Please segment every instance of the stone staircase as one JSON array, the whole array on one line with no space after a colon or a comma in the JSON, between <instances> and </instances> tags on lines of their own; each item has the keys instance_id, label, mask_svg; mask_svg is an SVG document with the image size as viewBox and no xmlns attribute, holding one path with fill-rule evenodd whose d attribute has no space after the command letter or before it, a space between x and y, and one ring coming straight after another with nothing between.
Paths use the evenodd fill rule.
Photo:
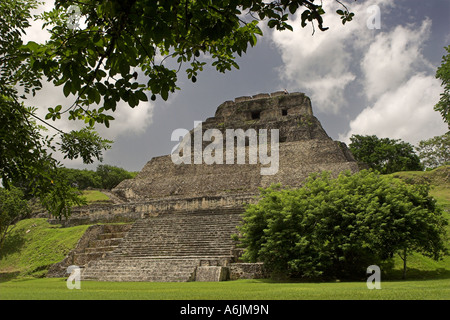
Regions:
<instances>
[{"instance_id":1,"label":"stone staircase","mask_svg":"<svg viewBox=\"0 0 450 320\"><path fill-rule=\"evenodd\" d=\"M106 253L114 251L119 245L122 241L126 233L122 230L117 230L114 225L104 225L104 232L100 233L96 239L89 240L89 245L84 249L84 253L78 255L78 259L80 259L84 256L88 257L87 261L96 260L94 259L89 259L89 257L97 256L100 257L104 256Z\"/></svg>"},{"instance_id":2,"label":"stone staircase","mask_svg":"<svg viewBox=\"0 0 450 320\"><path fill-rule=\"evenodd\" d=\"M75 247L62 261L52 266L47 274L47 277L63 277L67 276L67 268L72 265L75 265L83 269L89 262L103 258L106 254L115 250L119 245L124 237L132 226L131 224L122 224L120 225L94 225L88 228Z\"/></svg>"},{"instance_id":3,"label":"stone staircase","mask_svg":"<svg viewBox=\"0 0 450 320\"><path fill-rule=\"evenodd\" d=\"M202 210L165 213L155 217L146 217L135 222L119 245L100 260L90 262L82 273L82 280L119 281L142 281L169 282L190 281L195 280L195 273L198 266L226 266L233 258L234 241L231 239L231 235L237 233L236 227L241 221L242 208L221 208L213 210Z\"/></svg>"}]
</instances>

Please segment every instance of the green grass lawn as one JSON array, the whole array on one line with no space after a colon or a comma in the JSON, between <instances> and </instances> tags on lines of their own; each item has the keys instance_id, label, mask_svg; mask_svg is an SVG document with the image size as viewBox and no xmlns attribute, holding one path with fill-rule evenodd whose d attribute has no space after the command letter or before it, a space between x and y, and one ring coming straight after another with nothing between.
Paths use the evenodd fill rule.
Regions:
<instances>
[{"instance_id":1,"label":"green grass lawn","mask_svg":"<svg viewBox=\"0 0 450 320\"><path fill-rule=\"evenodd\" d=\"M438 262L416 253L409 256L406 282L401 280L402 263L400 259L395 260L395 269L387 275L383 274L381 281L382 290L369 290L364 282L331 282L317 283L277 282L270 280L244 280L208 283L199 282L179 283L127 283L82 281L81 290L67 288L65 279L54 279L38 278L44 276L51 265L62 260L69 251L74 248L78 240L89 226L85 225L67 228L63 228L59 225L50 225L46 219L27 219L19 222L6 240L4 246L0 252L0 299L29 299L33 300L46 299L101 299L198 300L303 300L378 299L395 300L410 299L450 299L450 255ZM445 216L450 219L450 185L445 177L450 167L448 166L441 170L426 172L403 172L395 175L416 182L429 181L433 186L431 193L445 209ZM91 202L107 200L98 192L87 194ZM450 224L447 228L450 235Z\"/></svg>"},{"instance_id":2,"label":"green grass lawn","mask_svg":"<svg viewBox=\"0 0 450 320\"><path fill-rule=\"evenodd\" d=\"M86 200L88 204L99 203L107 203L110 199L107 195L98 190L84 190L82 195Z\"/></svg>"},{"instance_id":3,"label":"green grass lawn","mask_svg":"<svg viewBox=\"0 0 450 320\"><path fill-rule=\"evenodd\" d=\"M16 280L0 283L0 300L13 299L32 300L87 299L106 300L110 299L131 300L336 300L384 300L423 300L450 299L450 279L418 281L381 281L381 290L369 290L364 282L303 283L291 283L276 282L269 280L243 280L219 282L156 283L142 282L107 282L81 281L81 289L68 289L65 279L38 279Z\"/></svg>"}]
</instances>

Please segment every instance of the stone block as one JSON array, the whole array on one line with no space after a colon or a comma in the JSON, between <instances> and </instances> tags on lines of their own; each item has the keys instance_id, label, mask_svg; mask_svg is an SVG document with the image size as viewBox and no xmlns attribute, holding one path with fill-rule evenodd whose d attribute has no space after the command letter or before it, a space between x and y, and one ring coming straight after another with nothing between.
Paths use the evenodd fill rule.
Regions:
<instances>
[{"instance_id":1,"label":"stone block","mask_svg":"<svg viewBox=\"0 0 450 320\"><path fill-rule=\"evenodd\" d=\"M247 279L257 279L268 278L269 276L264 267L263 263L231 263L229 267L230 271L230 280Z\"/></svg>"},{"instance_id":2,"label":"stone block","mask_svg":"<svg viewBox=\"0 0 450 320\"><path fill-rule=\"evenodd\" d=\"M195 281L202 282L213 282L224 281L228 280L229 276L229 269L228 267L216 266L201 266L197 267L196 272Z\"/></svg>"},{"instance_id":3,"label":"stone block","mask_svg":"<svg viewBox=\"0 0 450 320\"><path fill-rule=\"evenodd\" d=\"M253 99L257 99L270 98L270 94L266 93L261 93L256 95L255 96L254 94Z\"/></svg>"},{"instance_id":4,"label":"stone block","mask_svg":"<svg viewBox=\"0 0 450 320\"><path fill-rule=\"evenodd\" d=\"M239 103L240 102L252 100L252 97L250 96L241 96L243 97L239 97L235 98L235 103Z\"/></svg>"}]
</instances>

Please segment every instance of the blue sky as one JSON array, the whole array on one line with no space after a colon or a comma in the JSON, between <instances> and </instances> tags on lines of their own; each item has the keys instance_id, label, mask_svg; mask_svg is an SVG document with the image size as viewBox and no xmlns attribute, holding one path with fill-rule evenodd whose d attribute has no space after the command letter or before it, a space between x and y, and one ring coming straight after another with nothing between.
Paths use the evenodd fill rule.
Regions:
<instances>
[{"instance_id":1,"label":"blue sky","mask_svg":"<svg viewBox=\"0 0 450 320\"><path fill-rule=\"evenodd\" d=\"M317 29L313 36L310 25L301 28L299 19L295 16L292 21L294 31L277 32L262 26L264 34L255 47L248 50L246 55L237 59L240 69L223 74L208 66L198 77L195 85L180 71L178 85L182 89L165 101L160 98L132 109L123 104L115 115L116 119L108 130L98 128L102 135L115 141L113 148L105 153L104 162L138 172L152 157L168 154L176 143L170 140L172 131L178 128L192 129L194 121L201 121L214 115L216 108L223 102L237 97L286 89L292 92L304 92L311 98L314 113L331 138L347 142L351 134L375 134L380 137L398 138L416 145L420 141L446 132L446 126L433 107L442 91L439 80L435 79L435 73L445 52L444 47L450 44L450 0L444 0L391 0L343 1L355 15L355 20L343 26L335 11L341 7L333 0L323 0L325 10L324 25L331 28L323 33ZM61 89L47 85L32 102L45 110L52 105L69 103L61 93ZM367 21L372 15L367 9L373 5L378 6L380 14L380 29L367 29ZM27 33L27 39L38 41L46 38L36 28ZM63 162L68 167L85 168L79 161ZM68 122L60 125L64 130L72 129L73 124Z\"/></svg>"}]
</instances>

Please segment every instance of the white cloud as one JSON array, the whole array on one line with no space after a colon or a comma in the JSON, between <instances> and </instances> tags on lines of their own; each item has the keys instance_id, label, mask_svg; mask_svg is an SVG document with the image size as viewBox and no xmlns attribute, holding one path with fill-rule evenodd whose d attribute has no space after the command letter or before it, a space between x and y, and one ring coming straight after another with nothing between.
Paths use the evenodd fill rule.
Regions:
<instances>
[{"instance_id":1,"label":"white cloud","mask_svg":"<svg viewBox=\"0 0 450 320\"><path fill-rule=\"evenodd\" d=\"M46 29L42 29L42 20L37 20L37 21L33 19L30 23L31 26L25 30L26 34L22 38L25 43L29 41L33 41L39 43L43 43L50 39L50 33ZM54 6L54 0L44 0L38 5L36 9L31 10L31 16L39 15L46 11L51 11Z\"/></svg>"},{"instance_id":2,"label":"white cloud","mask_svg":"<svg viewBox=\"0 0 450 320\"><path fill-rule=\"evenodd\" d=\"M110 122L110 127L106 128L103 124L96 124L95 129L103 139L114 140L120 136L125 135L130 136L142 134L153 122L153 115L154 105L149 102L142 102L133 109L125 102L120 101L117 105L117 110L113 113L109 113L116 119ZM26 101L26 105L37 107L37 117L44 119L49 107L54 107L60 103L65 111L75 100L73 94L66 98L62 92L62 87L56 87L49 83L44 83L42 90L38 91L35 97L29 97ZM49 120L45 120L49 124L64 132L69 132L72 130L79 130L87 125L82 120L68 120L68 114L64 113L61 118L55 121ZM83 163L81 159L70 160L64 159L60 152L57 152L52 156L66 166L73 167L82 167ZM42 122L37 121L38 124L46 126L48 130L44 135L52 136L58 132ZM100 106L96 105L91 107L97 108ZM58 136L55 142L59 141Z\"/></svg>"},{"instance_id":3,"label":"white cloud","mask_svg":"<svg viewBox=\"0 0 450 320\"><path fill-rule=\"evenodd\" d=\"M110 114L116 119L110 123L110 128L108 128L98 125L99 133L106 138L113 139L123 134L140 134L144 132L148 126L152 125L153 119L153 115L154 105L148 102L141 102L138 107L132 108L125 102L122 101L117 104L117 108L115 112Z\"/></svg>"},{"instance_id":4,"label":"white cloud","mask_svg":"<svg viewBox=\"0 0 450 320\"><path fill-rule=\"evenodd\" d=\"M393 31L380 33L370 45L361 63L361 68L365 78L365 93L368 99L378 98L377 96L386 92L403 84L413 73L417 73L424 64L425 59L421 52L424 43L429 37L431 26L431 20L425 19L420 28L397 26Z\"/></svg>"},{"instance_id":5,"label":"white cloud","mask_svg":"<svg viewBox=\"0 0 450 320\"><path fill-rule=\"evenodd\" d=\"M284 63L280 71L280 78L309 93L314 104L320 111L337 113L346 106L345 91L346 87L357 78L354 68L357 64L356 51L364 49L373 37L373 32L367 28L366 21L370 15L365 9L375 4L385 6L386 12L389 6L394 6L387 1L368 1L362 4L351 3L348 7L350 11L355 12L355 19L343 26L339 15L335 13L337 9L343 9L337 1L328 1L323 3L326 14L324 18L324 25L330 29L322 33L316 26L314 36L309 32L312 28L310 23L304 28L300 28L301 20L299 14L291 23L294 27L294 32L273 32L272 37L281 54Z\"/></svg>"},{"instance_id":6,"label":"white cloud","mask_svg":"<svg viewBox=\"0 0 450 320\"><path fill-rule=\"evenodd\" d=\"M339 137L343 141L349 144L349 139L352 134L370 135L376 135L379 137L388 137L392 139L400 139L415 145L420 141L446 132L446 127L439 113L433 110L433 106L438 101L441 90L440 82L432 76L428 76L421 74L414 76L405 83L395 89L383 94L379 98L372 106L365 109L350 123L350 129L348 133Z\"/></svg>"},{"instance_id":7,"label":"white cloud","mask_svg":"<svg viewBox=\"0 0 450 320\"><path fill-rule=\"evenodd\" d=\"M300 28L300 16L290 23L296 27L293 32L273 32L271 37L282 55L283 65L280 71L280 79L289 82L294 86L309 94L316 109L322 112L345 115L351 119L347 133L340 135L340 139L348 143L351 134L374 134L381 137L400 139L414 144L421 140L446 132L446 128L439 114L433 110L442 89L439 82L434 77L435 67L423 56L423 50L431 34L432 20L425 18L416 24L398 25L389 28L386 22L391 9L395 6L393 1L374 0L356 3L351 1L348 6L349 10L356 13L354 20L342 26L340 18L335 12L341 6L335 1L324 2L325 12L324 25L331 28L324 32L317 30L313 36L304 29ZM357 115L349 108L347 90L350 84L355 84L352 89L360 87L360 91L351 92L368 106ZM373 11L367 10L373 5L379 6L381 17L381 29L370 30L367 26L367 21L371 19Z\"/></svg>"},{"instance_id":8,"label":"white cloud","mask_svg":"<svg viewBox=\"0 0 450 320\"><path fill-rule=\"evenodd\" d=\"M361 68L363 79L363 87L368 106L350 122L350 130L344 135L339 137L348 144L351 134L374 135L402 140L416 145L421 140L445 133L447 129L439 113L433 110L433 106L438 102L442 89L439 82L434 76L435 69L422 53L426 42L430 36L431 20L425 18L419 27L414 25L404 26L397 26L389 32L380 33L369 46L361 61Z\"/></svg>"},{"instance_id":9,"label":"white cloud","mask_svg":"<svg viewBox=\"0 0 450 320\"><path fill-rule=\"evenodd\" d=\"M99 123L96 127L99 133L105 138L113 140L121 134L138 134L143 132L152 123L153 105L149 102L141 102L140 105L133 109L125 102L118 102L116 111L110 114L116 119L110 122L110 128L108 129ZM72 95L65 97L62 92L62 86L56 87L51 83L43 81L43 85L42 89L38 91L35 97L29 96L25 103L38 108L37 114L40 118L44 119L49 107L54 107L58 105L63 105L63 111L72 105L76 98ZM22 37L24 42L31 41L42 43L49 39L49 33L42 29L42 20L31 21L31 27L26 30L26 34ZM78 130L85 126L84 122L68 120L67 112L61 119L54 122L50 120L47 122L65 132L69 132L72 130ZM46 0L43 4L39 5L38 8L32 11L32 15L36 15L52 9L54 5L54 0ZM55 133L54 129L50 129L49 133ZM97 108L100 106L96 105L92 108Z\"/></svg>"},{"instance_id":10,"label":"white cloud","mask_svg":"<svg viewBox=\"0 0 450 320\"><path fill-rule=\"evenodd\" d=\"M101 124L96 124L96 129L102 137L113 140L120 135L125 134L141 134L154 121L152 120L154 105L149 102L141 102L137 107L132 108L125 102L122 101L117 104L116 112L110 113L115 119L110 124L110 129ZM62 86L56 87L51 83L43 83L43 88L37 92L36 97L30 97L24 102L28 105L37 107L37 115L42 119L44 119L49 107L54 107L59 104L63 106L62 111L67 110L73 103L77 99L72 95L65 97L62 92ZM55 121L50 120L46 121L60 130L66 132L73 130L78 130L85 126L85 122L78 120L68 120L68 114L64 113L61 118ZM98 105L93 105L92 108L98 108ZM54 132L52 129L50 132Z\"/></svg>"}]
</instances>

